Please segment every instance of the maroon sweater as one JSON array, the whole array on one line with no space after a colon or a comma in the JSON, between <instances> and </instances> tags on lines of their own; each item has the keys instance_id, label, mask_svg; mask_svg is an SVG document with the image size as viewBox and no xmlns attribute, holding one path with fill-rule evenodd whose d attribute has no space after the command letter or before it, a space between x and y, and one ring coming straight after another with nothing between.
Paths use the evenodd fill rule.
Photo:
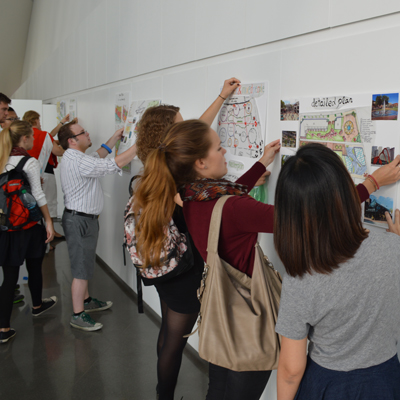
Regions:
<instances>
[{"instance_id":1,"label":"maroon sweater","mask_svg":"<svg viewBox=\"0 0 400 400\"><path fill-rule=\"evenodd\" d=\"M225 204L223 209L221 227L218 249L220 257L230 264L251 277L252 275L255 253L255 246L259 232L273 233L274 206L259 202L247 195L231 197ZM207 261L207 242L212 211L217 199L198 202L194 201L184 201L183 206L183 211L186 223L193 240L203 259ZM241 184L247 185L249 191L253 188L256 182L266 170L263 164L257 161L250 170L236 181ZM370 195L364 185L358 185L357 189L362 203Z\"/></svg>"}]
</instances>

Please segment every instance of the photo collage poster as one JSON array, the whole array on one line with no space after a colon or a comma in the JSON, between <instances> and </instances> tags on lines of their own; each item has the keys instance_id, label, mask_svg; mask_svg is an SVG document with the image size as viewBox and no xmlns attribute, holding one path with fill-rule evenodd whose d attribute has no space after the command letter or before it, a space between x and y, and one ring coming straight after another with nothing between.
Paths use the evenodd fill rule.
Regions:
<instances>
[{"instance_id":1,"label":"photo collage poster","mask_svg":"<svg viewBox=\"0 0 400 400\"><path fill-rule=\"evenodd\" d=\"M330 96L308 97L296 99L281 100L281 121L282 134L281 165L283 166L289 157L295 154L298 148L312 142L320 143L336 152L343 162L356 184L363 182L366 176L373 173L376 169L391 162L399 152L399 123L397 118L398 110L398 93L374 94L365 94ZM394 219L394 209L399 207L397 200L398 196L399 184L394 184L383 188L373 193L370 198L363 206L363 221L366 227L375 226L388 229L384 211L389 212Z\"/></svg>"}]
</instances>

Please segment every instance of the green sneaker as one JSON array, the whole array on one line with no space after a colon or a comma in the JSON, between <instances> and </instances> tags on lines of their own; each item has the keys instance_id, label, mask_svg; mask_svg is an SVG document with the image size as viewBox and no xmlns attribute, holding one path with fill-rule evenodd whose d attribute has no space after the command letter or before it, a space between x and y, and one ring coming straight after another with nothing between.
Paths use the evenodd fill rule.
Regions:
<instances>
[{"instance_id":1,"label":"green sneaker","mask_svg":"<svg viewBox=\"0 0 400 400\"><path fill-rule=\"evenodd\" d=\"M91 298L91 301L88 303L84 303L84 311L87 313L105 310L110 308L113 304L111 301L104 302L99 300L95 298Z\"/></svg>"},{"instance_id":2,"label":"green sneaker","mask_svg":"<svg viewBox=\"0 0 400 400\"><path fill-rule=\"evenodd\" d=\"M15 304L20 302L24 300L24 295L20 294L15 294L14 297L13 303Z\"/></svg>"},{"instance_id":3,"label":"green sneaker","mask_svg":"<svg viewBox=\"0 0 400 400\"><path fill-rule=\"evenodd\" d=\"M90 316L84 312L83 312L78 316L72 315L71 318L70 325L75 328L86 331L95 331L100 329L104 326L102 324L94 321Z\"/></svg>"}]
</instances>

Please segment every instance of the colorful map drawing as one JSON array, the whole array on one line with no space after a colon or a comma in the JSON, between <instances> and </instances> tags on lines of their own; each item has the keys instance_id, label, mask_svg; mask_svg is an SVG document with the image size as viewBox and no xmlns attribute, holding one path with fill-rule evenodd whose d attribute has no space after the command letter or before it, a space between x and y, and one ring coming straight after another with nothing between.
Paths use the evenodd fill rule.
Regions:
<instances>
[{"instance_id":1,"label":"colorful map drawing","mask_svg":"<svg viewBox=\"0 0 400 400\"><path fill-rule=\"evenodd\" d=\"M366 158L364 148L361 144L357 145L338 143L318 142L318 143L328 147L336 153L342 160L347 169L352 176L360 178L364 176L367 172ZM305 141L300 141L300 146L303 146L307 144L313 142Z\"/></svg>"},{"instance_id":2,"label":"colorful map drawing","mask_svg":"<svg viewBox=\"0 0 400 400\"><path fill-rule=\"evenodd\" d=\"M336 142L346 142L361 143L361 137L359 129L359 125L357 119L357 114L355 110L347 110L349 111L314 114L302 114L300 120L300 139L333 141Z\"/></svg>"},{"instance_id":3,"label":"colorful map drawing","mask_svg":"<svg viewBox=\"0 0 400 400\"><path fill-rule=\"evenodd\" d=\"M128 114L128 110L125 106L124 104L122 112L122 122L125 122Z\"/></svg>"},{"instance_id":4,"label":"colorful map drawing","mask_svg":"<svg viewBox=\"0 0 400 400\"><path fill-rule=\"evenodd\" d=\"M122 119L121 110L121 106L118 106L118 104L115 108L115 122L117 123L121 123Z\"/></svg>"},{"instance_id":5,"label":"colorful map drawing","mask_svg":"<svg viewBox=\"0 0 400 400\"><path fill-rule=\"evenodd\" d=\"M236 102L232 104L224 104L220 112L218 120L218 127L217 132L221 140L221 146L225 148L234 155L251 158L259 158L263 153L264 143L262 137L260 120L257 105L254 98L241 96L237 98L244 100L241 102Z\"/></svg>"}]
</instances>

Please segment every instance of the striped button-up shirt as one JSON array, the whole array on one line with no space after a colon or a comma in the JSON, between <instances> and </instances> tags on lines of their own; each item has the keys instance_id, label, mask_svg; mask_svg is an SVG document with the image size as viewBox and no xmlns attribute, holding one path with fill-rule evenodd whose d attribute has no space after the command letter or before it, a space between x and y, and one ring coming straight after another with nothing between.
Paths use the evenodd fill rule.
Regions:
<instances>
[{"instance_id":1,"label":"striped button-up shirt","mask_svg":"<svg viewBox=\"0 0 400 400\"><path fill-rule=\"evenodd\" d=\"M73 210L90 214L99 215L102 211L104 202L103 197L103 193L100 182L98 178L109 174L118 173L122 176L122 171L117 165L114 159L100 158L97 152L88 155L77 150L71 149L67 149L62 157L61 166L61 183L64 194L64 202L67 209Z\"/></svg>"}]
</instances>

